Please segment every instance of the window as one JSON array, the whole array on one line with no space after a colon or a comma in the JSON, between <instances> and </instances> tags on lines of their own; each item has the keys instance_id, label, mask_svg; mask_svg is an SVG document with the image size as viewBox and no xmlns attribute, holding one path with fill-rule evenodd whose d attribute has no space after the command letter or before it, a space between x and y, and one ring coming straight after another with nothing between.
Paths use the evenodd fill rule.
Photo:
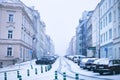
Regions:
<instances>
[{"instance_id":1,"label":"window","mask_svg":"<svg viewBox=\"0 0 120 80\"><path fill-rule=\"evenodd\" d=\"M102 34L100 37L100 41L102 44Z\"/></svg>"},{"instance_id":2,"label":"window","mask_svg":"<svg viewBox=\"0 0 120 80\"><path fill-rule=\"evenodd\" d=\"M114 17L114 22L116 22L116 10L114 10L113 14L114 12L114 16L113 19Z\"/></svg>"},{"instance_id":3,"label":"window","mask_svg":"<svg viewBox=\"0 0 120 80\"><path fill-rule=\"evenodd\" d=\"M104 32L103 37L104 43L105 41L105 34Z\"/></svg>"},{"instance_id":4,"label":"window","mask_svg":"<svg viewBox=\"0 0 120 80\"><path fill-rule=\"evenodd\" d=\"M102 20L100 23L100 29L102 29Z\"/></svg>"},{"instance_id":5,"label":"window","mask_svg":"<svg viewBox=\"0 0 120 80\"><path fill-rule=\"evenodd\" d=\"M79 45L82 46L81 42Z\"/></svg>"},{"instance_id":6,"label":"window","mask_svg":"<svg viewBox=\"0 0 120 80\"><path fill-rule=\"evenodd\" d=\"M20 48L20 57L21 59L23 55L22 54L22 48Z\"/></svg>"},{"instance_id":7,"label":"window","mask_svg":"<svg viewBox=\"0 0 120 80\"><path fill-rule=\"evenodd\" d=\"M119 5L118 12L118 16L120 20L120 7ZM119 2L119 4L120 4L120 3Z\"/></svg>"},{"instance_id":8,"label":"window","mask_svg":"<svg viewBox=\"0 0 120 80\"><path fill-rule=\"evenodd\" d=\"M109 24L112 20L112 15L110 11L109 16Z\"/></svg>"},{"instance_id":9,"label":"window","mask_svg":"<svg viewBox=\"0 0 120 80\"><path fill-rule=\"evenodd\" d=\"M11 30L9 30L8 33L8 39L12 39L13 35L13 31Z\"/></svg>"},{"instance_id":10,"label":"window","mask_svg":"<svg viewBox=\"0 0 120 80\"><path fill-rule=\"evenodd\" d=\"M106 17L106 27L107 25L107 15Z\"/></svg>"},{"instance_id":11,"label":"window","mask_svg":"<svg viewBox=\"0 0 120 80\"><path fill-rule=\"evenodd\" d=\"M116 32L116 28L114 28L114 37L118 36L117 35Z\"/></svg>"},{"instance_id":12,"label":"window","mask_svg":"<svg viewBox=\"0 0 120 80\"><path fill-rule=\"evenodd\" d=\"M114 59L116 56L116 48L115 48Z\"/></svg>"},{"instance_id":13,"label":"window","mask_svg":"<svg viewBox=\"0 0 120 80\"><path fill-rule=\"evenodd\" d=\"M115 2L115 0L114 0L114 4Z\"/></svg>"},{"instance_id":14,"label":"window","mask_svg":"<svg viewBox=\"0 0 120 80\"><path fill-rule=\"evenodd\" d=\"M0 68L3 68L3 62L0 62Z\"/></svg>"},{"instance_id":15,"label":"window","mask_svg":"<svg viewBox=\"0 0 120 80\"><path fill-rule=\"evenodd\" d=\"M112 29L109 29L109 39L112 39Z\"/></svg>"},{"instance_id":16,"label":"window","mask_svg":"<svg viewBox=\"0 0 120 80\"><path fill-rule=\"evenodd\" d=\"M81 53L82 51L80 48L79 52Z\"/></svg>"},{"instance_id":17,"label":"window","mask_svg":"<svg viewBox=\"0 0 120 80\"><path fill-rule=\"evenodd\" d=\"M118 33L120 37L120 25L118 28Z\"/></svg>"},{"instance_id":18,"label":"window","mask_svg":"<svg viewBox=\"0 0 120 80\"><path fill-rule=\"evenodd\" d=\"M104 10L107 10L107 1L105 7L106 9Z\"/></svg>"},{"instance_id":19,"label":"window","mask_svg":"<svg viewBox=\"0 0 120 80\"><path fill-rule=\"evenodd\" d=\"M12 56L12 47L8 47L7 50L7 56Z\"/></svg>"},{"instance_id":20,"label":"window","mask_svg":"<svg viewBox=\"0 0 120 80\"><path fill-rule=\"evenodd\" d=\"M111 48L113 47L109 48L108 54L109 52L108 56L110 57L113 56L113 48Z\"/></svg>"},{"instance_id":21,"label":"window","mask_svg":"<svg viewBox=\"0 0 120 80\"><path fill-rule=\"evenodd\" d=\"M24 36L23 40L25 41L25 33Z\"/></svg>"},{"instance_id":22,"label":"window","mask_svg":"<svg viewBox=\"0 0 120 80\"><path fill-rule=\"evenodd\" d=\"M120 46L119 48L119 59L120 57Z\"/></svg>"},{"instance_id":23,"label":"window","mask_svg":"<svg viewBox=\"0 0 120 80\"><path fill-rule=\"evenodd\" d=\"M106 31L106 42L108 38L108 33Z\"/></svg>"},{"instance_id":24,"label":"window","mask_svg":"<svg viewBox=\"0 0 120 80\"><path fill-rule=\"evenodd\" d=\"M100 16L102 16L102 7L100 11Z\"/></svg>"},{"instance_id":25,"label":"window","mask_svg":"<svg viewBox=\"0 0 120 80\"><path fill-rule=\"evenodd\" d=\"M9 14L9 22L13 22L13 14Z\"/></svg>"},{"instance_id":26,"label":"window","mask_svg":"<svg viewBox=\"0 0 120 80\"><path fill-rule=\"evenodd\" d=\"M111 7L111 0L109 0L109 7Z\"/></svg>"},{"instance_id":27,"label":"window","mask_svg":"<svg viewBox=\"0 0 120 80\"><path fill-rule=\"evenodd\" d=\"M106 23L104 18L103 21L103 27L105 27L105 23Z\"/></svg>"}]
</instances>

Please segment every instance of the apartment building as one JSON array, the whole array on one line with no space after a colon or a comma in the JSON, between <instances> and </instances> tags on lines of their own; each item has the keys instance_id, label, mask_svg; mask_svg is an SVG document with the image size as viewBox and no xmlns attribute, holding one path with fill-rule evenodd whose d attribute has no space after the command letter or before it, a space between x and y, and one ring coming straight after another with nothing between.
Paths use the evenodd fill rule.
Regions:
<instances>
[{"instance_id":1,"label":"apartment building","mask_svg":"<svg viewBox=\"0 0 120 80\"><path fill-rule=\"evenodd\" d=\"M84 55L87 56L87 44L86 40L87 32L87 24L88 20L92 14L94 12L92 11L84 11L82 15L82 18L79 20L79 24L77 28L76 29L76 53L80 55Z\"/></svg>"},{"instance_id":2,"label":"apartment building","mask_svg":"<svg viewBox=\"0 0 120 80\"><path fill-rule=\"evenodd\" d=\"M120 59L120 0L114 0L113 13L113 47L114 45L113 52L114 50L113 54L113 58L117 58Z\"/></svg>"},{"instance_id":3,"label":"apartment building","mask_svg":"<svg viewBox=\"0 0 120 80\"><path fill-rule=\"evenodd\" d=\"M94 10L94 11L91 18L92 26L92 47L95 47L96 48L95 57L100 58L100 36L99 38L100 34L100 28L99 30L100 22L100 17L99 10L100 12L99 7L100 7L99 4L98 2L98 4Z\"/></svg>"},{"instance_id":4,"label":"apartment building","mask_svg":"<svg viewBox=\"0 0 120 80\"><path fill-rule=\"evenodd\" d=\"M73 36L70 41L69 44L69 45L66 52L67 55L77 55L76 50L76 36Z\"/></svg>"},{"instance_id":5,"label":"apartment building","mask_svg":"<svg viewBox=\"0 0 120 80\"><path fill-rule=\"evenodd\" d=\"M93 39L92 34L92 16L91 14L87 22L87 24L86 28L87 26L86 31L86 47L87 53L87 57L95 57L96 49L96 47L93 47L92 42L92 37Z\"/></svg>"},{"instance_id":6,"label":"apartment building","mask_svg":"<svg viewBox=\"0 0 120 80\"><path fill-rule=\"evenodd\" d=\"M2 67L7 66L13 64L15 64L17 62L21 62L29 60L32 58L33 54L35 54L35 46L36 42L34 41L36 37L35 36L37 32L36 30L35 23L35 17L33 17L34 13L33 14L34 10L25 6L21 1L17 0L4 0L0 1L0 66Z\"/></svg>"},{"instance_id":7,"label":"apartment building","mask_svg":"<svg viewBox=\"0 0 120 80\"><path fill-rule=\"evenodd\" d=\"M114 58L118 56L116 55L120 56L118 55L119 53L119 46L116 45L119 45L119 42L120 40L116 38L120 35L116 35L120 32L118 31L116 31L119 27L118 23L119 19L118 20L119 13L118 15L119 10L118 6L119 6L118 2L120 1L118 0L101 0L100 5L100 14L99 12L100 16L100 55L101 57ZM118 53L116 51L117 48ZM115 47L116 46L116 49Z\"/></svg>"}]
</instances>

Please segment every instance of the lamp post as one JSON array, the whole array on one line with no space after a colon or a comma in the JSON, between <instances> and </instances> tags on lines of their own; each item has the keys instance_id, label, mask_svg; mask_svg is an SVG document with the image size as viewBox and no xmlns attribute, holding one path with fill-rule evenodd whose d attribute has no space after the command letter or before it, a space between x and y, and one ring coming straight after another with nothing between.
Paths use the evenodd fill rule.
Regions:
<instances>
[{"instance_id":1,"label":"lamp post","mask_svg":"<svg viewBox=\"0 0 120 80\"><path fill-rule=\"evenodd\" d=\"M99 16L98 20L99 18L99 26L98 24L99 28L97 29L99 29L98 33L99 39L98 43L99 41L98 46L98 57L99 59L101 54L100 53L100 5L98 5L99 13L98 11Z\"/></svg>"}]
</instances>

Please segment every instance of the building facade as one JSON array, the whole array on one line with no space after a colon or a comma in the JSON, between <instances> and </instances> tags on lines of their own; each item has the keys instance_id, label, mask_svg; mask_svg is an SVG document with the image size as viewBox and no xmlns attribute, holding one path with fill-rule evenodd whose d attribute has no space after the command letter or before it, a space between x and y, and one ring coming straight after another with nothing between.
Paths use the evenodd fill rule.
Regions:
<instances>
[{"instance_id":1,"label":"building facade","mask_svg":"<svg viewBox=\"0 0 120 80\"><path fill-rule=\"evenodd\" d=\"M76 29L76 54L82 55L82 50L83 52L82 45L82 33L83 35L82 25L85 25L81 22L83 22L83 20L79 20L79 24Z\"/></svg>"},{"instance_id":2,"label":"building facade","mask_svg":"<svg viewBox=\"0 0 120 80\"><path fill-rule=\"evenodd\" d=\"M120 58L120 52L119 48L120 50L119 41L120 43L119 34L120 31L119 26L119 19L120 11L119 4L120 6L119 2L120 2L119 0L101 0L99 4L96 7L92 16L92 22L93 28L92 35L93 39L92 41L93 47L96 47L96 57L103 58L103 57L108 58Z\"/></svg>"},{"instance_id":3,"label":"building facade","mask_svg":"<svg viewBox=\"0 0 120 80\"><path fill-rule=\"evenodd\" d=\"M36 43L37 26L37 16L35 15L36 11L32 8L30 8L23 4L21 1L17 0L4 0L0 1L0 67L2 67L14 64L17 62L22 62L36 58L36 47L37 41Z\"/></svg>"},{"instance_id":4,"label":"building facade","mask_svg":"<svg viewBox=\"0 0 120 80\"><path fill-rule=\"evenodd\" d=\"M96 48L92 46L92 15L91 15L88 20L87 23L87 27L86 31L87 29L86 34L87 32L86 37L86 45L87 53L87 57L95 57L96 49Z\"/></svg>"},{"instance_id":5,"label":"building facade","mask_svg":"<svg viewBox=\"0 0 120 80\"><path fill-rule=\"evenodd\" d=\"M91 22L92 20L92 47L95 47L96 49L95 53L95 57L100 58L100 36L99 38L100 34L100 26L99 28L100 24L100 17L99 10L100 12L99 7L100 7L99 4L98 2L98 4L94 10L94 13L93 11Z\"/></svg>"},{"instance_id":6,"label":"building facade","mask_svg":"<svg viewBox=\"0 0 120 80\"><path fill-rule=\"evenodd\" d=\"M113 52L113 58L115 58L120 59L120 0L114 0L114 2L113 6L114 4L113 9L113 47L114 45Z\"/></svg>"},{"instance_id":7,"label":"building facade","mask_svg":"<svg viewBox=\"0 0 120 80\"><path fill-rule=\"evenodd\" d=\"M92 15L93 11L84 11L82 15L82 19L79 20L79 24L77 28L76 29L76 52L78 55L82 55L87 56L87 43L86 45L87 41L86 43L87 29L87 22L90 16Z\"/></svg>"},{"instance_id":8,"label":"building facade","mask_svg":"<svg viewBox=\"0 0 120 80\"><path fill-rule=\"evenodd\" d=\"M67 55L76 55L76 36L73 36L70 42L69 43L69 47L68 45L67 51L67 53L66 51Z\"/></svg>"},{"instance_id":9,"label":"building facade","mask_svg":"<svg viewBox=\"0 0 120 80\"><path fill-rule=\"evenodd\" d=\"M0 68L5 66L12 65L19 62L22 62L34 59L34 58L38 58L42 56L48 55L52 55L55 53L54 50L54 45L52 40L47 34L46 36L45 30L46 26L44 22L41 20L39 12L36 10L34 10L34 7L28 7L19 0L1 0L0 3Z\"/></svg>"},{"instance_id":10,"label":"building facade","mask_svg":"<svg viewBox=\"0 0 120 80\"><path fill-rule=\"evenodd\" d=\"M116 4L117 5L119 0L101 0L100 5L100 53L101 51L100 56L102 57L113 58L115 53L114 52L114 46L113 42L115 42L114 39L114 34L113 36L114 32L116 32L114 26L117 25L118 27L118 23L115 23L115 21L118 21L116 17L118 15L116 15L118 8L116 8Z\"/></svg>"},{"instance_id":11,"label":"building facade","mask_svg":"<svg viewBox=\"0 0 120 80\"><path fill-rule=\"evenodd\" d=\"M38 34L37 35L37 58L39 58L39 56L43 56L44 54L44 41L43 37L45 36L45 27L46 27L44 22L40 20L38 22L39 27L37 27Z\"/></svg>"},{"instance_id":12,"label":"building facade","mask_svg":"<svg viewBox=\"0 0 120 80\"><path fill-rule=\"evenodd\" d=\"M83 12L82 17L83 18L79 20L79 24L76 29L76 54L88 56L91 56L87 54L93 53L95 57L100 58L112 58L119 59L120 57L120 0L101 0L97 5L93 12L91 11L87 11ZM88 51L88 47L89 49L93 49L93 52Z\"/></svg>"}]
</instances>

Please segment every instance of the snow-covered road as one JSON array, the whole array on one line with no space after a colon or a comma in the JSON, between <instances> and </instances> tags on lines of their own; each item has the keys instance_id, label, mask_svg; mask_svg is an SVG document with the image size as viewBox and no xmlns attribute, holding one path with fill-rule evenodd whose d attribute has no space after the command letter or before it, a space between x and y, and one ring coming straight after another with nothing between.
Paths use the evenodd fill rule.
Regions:
<instances>
[{"instance_id":1,"label":"snow-covered road","mask_svg":"<svg viewBox=\"0 0 120 80\"><path fill-rule=\"evenodd\" d=\"M34 60L31 62L30 61L19 64L16 64L16 65L3 68L0 69L0 80L6 80L4 79L5 77L5 71L7 74L7 80L19 80L19 78L17 78L17 71L19 71L19 73L22 77L22 80L54 80L55 78L55 71L59 72L57 74L57 76L58 80L63 80L63 74L65 71L66 75L66 80L76 80L75 77L76 72L79 76L79 80L89 80L87 79L92 80L119 80L120 78L120 74L116 75L102 75L102 76L97 73L94 73L91 71L84 70L82 69L76 64L71 61L70 61L65 58L61 57L60 56L52 66L52 68L48 71L49 70L45 71L45 68L48 69L49 65L37 65L35 64L35 60ZM30 64L32 64L32 68L33 67L32 69ZM37 74L35 73L36 71L37 68ZM28 74L28 70L29 72L29 77ZM43 68L42 70L40 69ZM43 73L42 71L43 69Z\"/></svg>"}]
</instances>

